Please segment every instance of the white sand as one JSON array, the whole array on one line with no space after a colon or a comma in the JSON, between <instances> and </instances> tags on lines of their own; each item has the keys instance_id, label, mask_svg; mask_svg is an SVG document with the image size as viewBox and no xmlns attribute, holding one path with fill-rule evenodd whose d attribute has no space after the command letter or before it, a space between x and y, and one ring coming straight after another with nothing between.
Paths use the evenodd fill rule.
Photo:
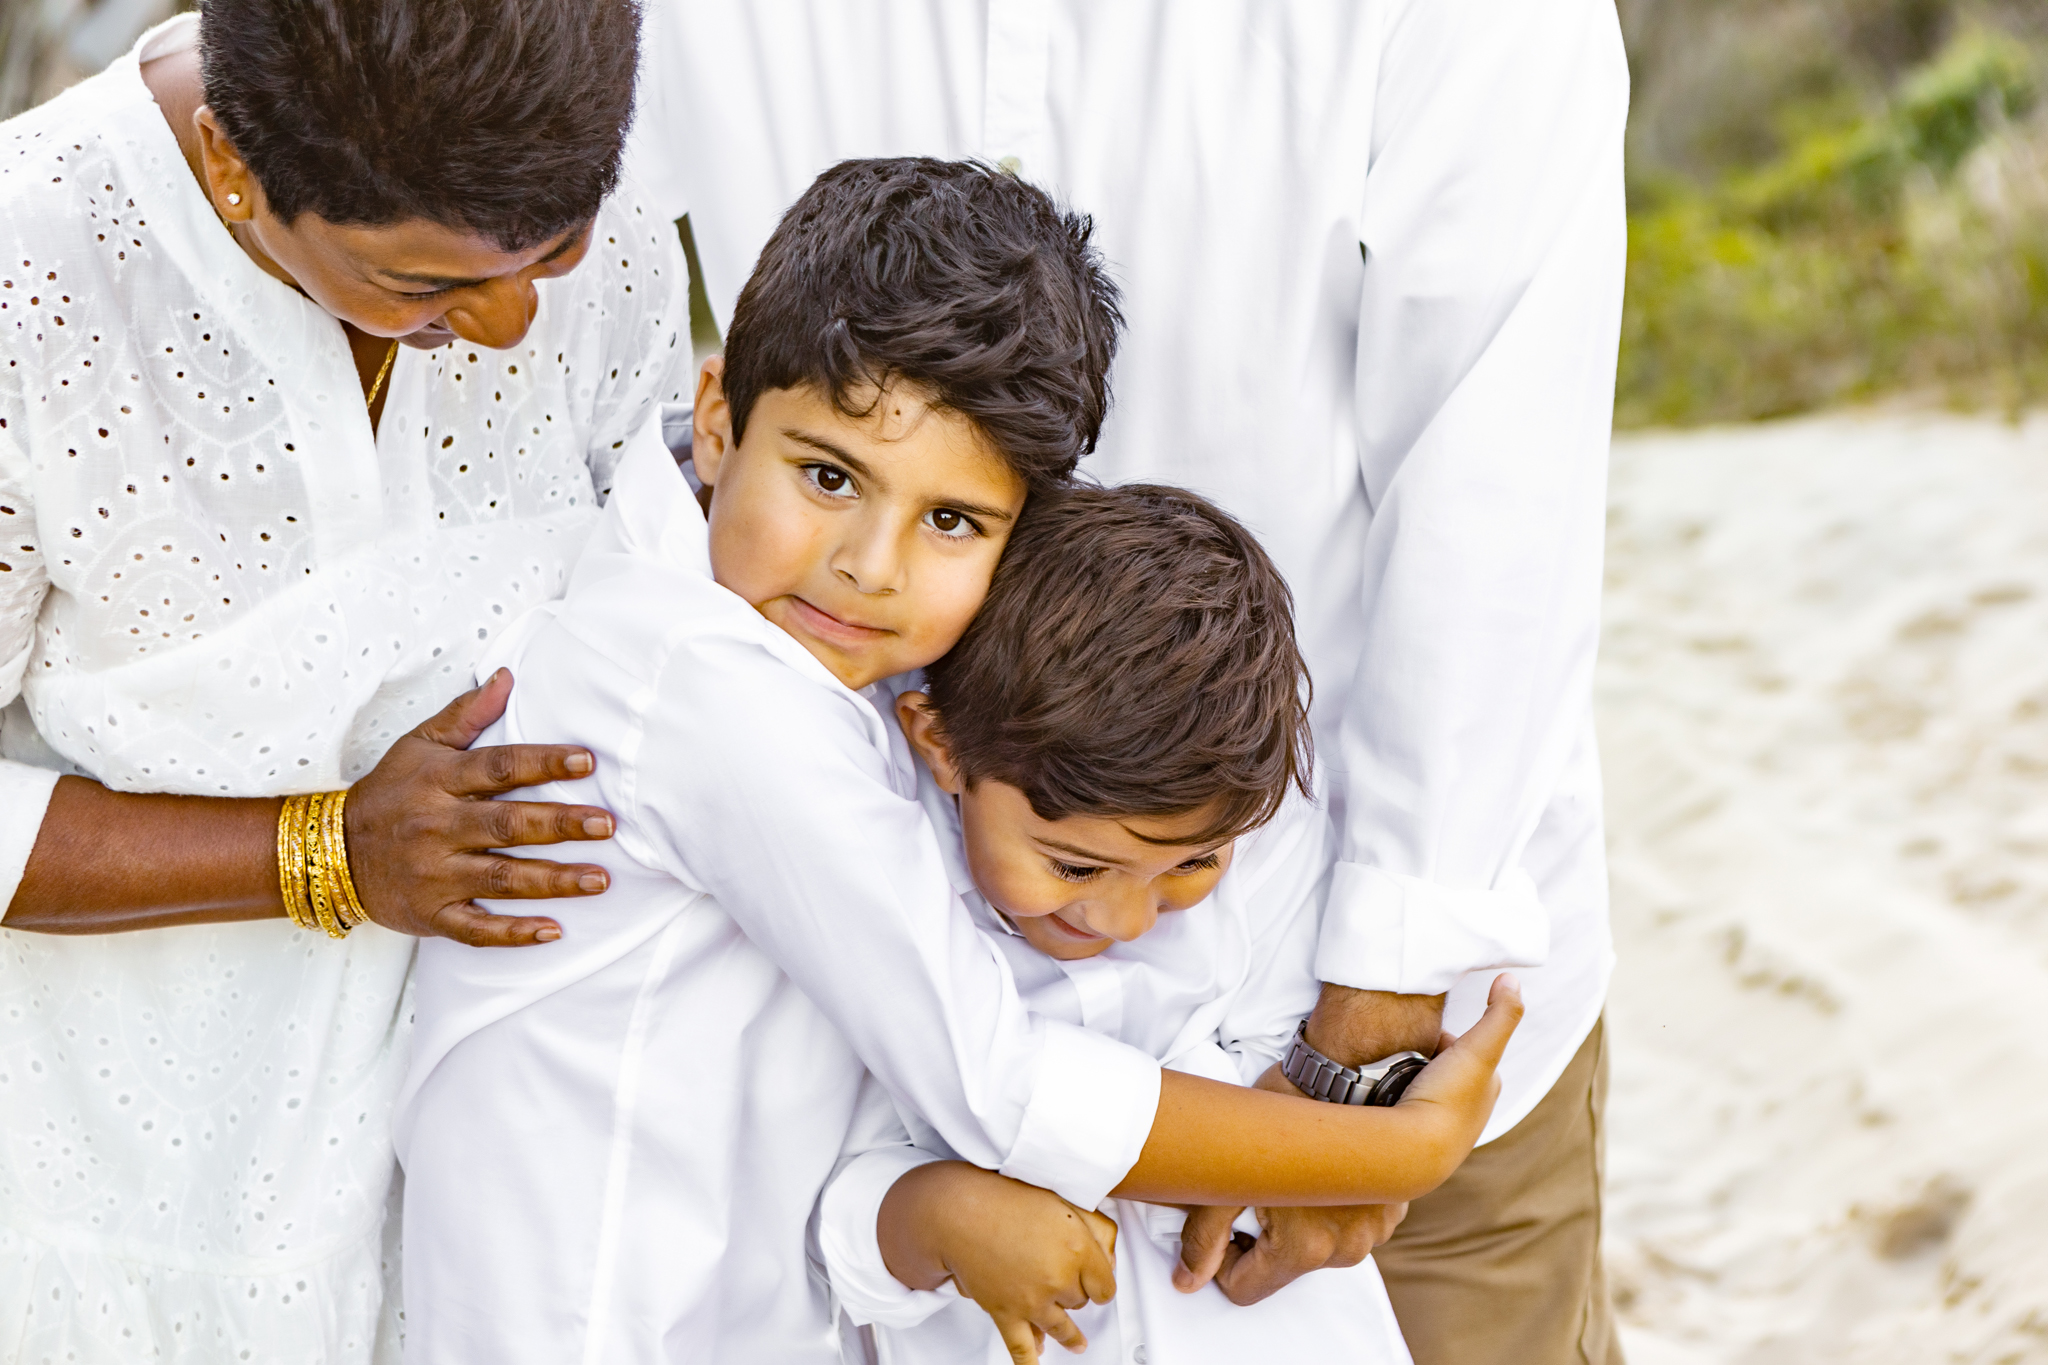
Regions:
<instances>
[{"instance_id":1,"label":"white sand","mask_svg":"<svg viewBox=\"0 0 2048 1365\"><path fill-rule=\"evenodd\" d=\"M2048 535L2048 418L2020 426L1942 416L1874 414L1620 441L1614 465L1606 639L1598 686L1621 966L1613 991L1609 1247L1633 1365L2048 1361Z\"/></svg>"}]
</instances>

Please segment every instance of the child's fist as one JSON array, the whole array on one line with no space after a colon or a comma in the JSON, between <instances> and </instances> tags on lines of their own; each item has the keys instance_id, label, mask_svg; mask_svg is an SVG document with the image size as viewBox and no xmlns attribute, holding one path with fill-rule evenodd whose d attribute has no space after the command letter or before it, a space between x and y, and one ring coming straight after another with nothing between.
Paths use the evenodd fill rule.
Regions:
<instances>
[{"instance_id":1,"label":"child's fist","mask_svg":"<svg viewBox=\"0 0 2048 1365\"><path fill-rule=\"evenodd\" d=\"M886 1265L896 1278L913 1289L934 1289L948 1279L989 1314L1017 1365L1035 1365L1045 1335L1077 1354L1086 1349L1086 1339L1067 1313L1090 1302L1105 1303L1114 1296L1115 1223L1098 1212L1079 1209L1047 1191L962 1162L939 1162L917 1168L900 1179L883 1202L878 1228Z\"/></svg>"}]
</instances>

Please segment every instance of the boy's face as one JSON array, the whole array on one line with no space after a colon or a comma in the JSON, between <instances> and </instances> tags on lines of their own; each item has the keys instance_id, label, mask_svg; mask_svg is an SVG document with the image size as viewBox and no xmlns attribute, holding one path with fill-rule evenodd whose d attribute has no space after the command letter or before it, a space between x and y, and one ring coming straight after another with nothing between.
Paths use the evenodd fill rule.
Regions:
<instances>
[{"instance_id":1,"label":"boy's face","mask_svg":"<svg viewBox=\"0 0 2048 1365\"><path fill-rule=\"evenodd\" d=\"M1027 487L966 417L929 405L915 389L899 385L877 395L866 418L847 417L824 395L806 387L762 393L749 415L744 442L734 443L718 358L700 376L692 447L699 478L715 488L708 516L713 577L806 647L841 682L854 690L936 660L958 640L985 598L998 559L1025 501Z\"/></svg>"},{"instance_id":2,"label":"boy's face","mask_svg":"<svg viewBox=\"0 0 2048 1365\"><path fill-rule=\"evenodd\" d=\"M1130 942L1152 929L1161 913L1188 909L1207 897L1230 865L1235 841L1196 843L1187 840L1211 822L1209 810L1173 817L1070 816L1053 822L1039 817L1020 788L987 778L970 786L962 781L936 731L925 695L911 691L898 700L898 716L907 735L943 788L958 798L969 869L978 889L1035 948L1061 961L1092 957L1116 942Z\"/></svg>"}]
</instances>

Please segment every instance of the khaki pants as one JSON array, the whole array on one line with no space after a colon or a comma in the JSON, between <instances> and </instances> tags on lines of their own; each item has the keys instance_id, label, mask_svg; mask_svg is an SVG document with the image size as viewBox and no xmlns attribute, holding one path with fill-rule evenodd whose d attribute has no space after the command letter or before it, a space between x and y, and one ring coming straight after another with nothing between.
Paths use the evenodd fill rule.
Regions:
<instances>
[{"instance_id":1,"label":"khaki pants","mask_svg":"<svg viewBox=\"0 0 2048 1365\"><path fill-rule=\"evenodd\" d=\"M1624 1365L1601 1260L1601 1206L1607 1068L1603 1020L1594 1029L1547 1096L1511 1131L1475 1152L1442 1188L1414 1203L1392 1240L1374 1254L1416 1365Z\"/></svg>"}]
</instances>

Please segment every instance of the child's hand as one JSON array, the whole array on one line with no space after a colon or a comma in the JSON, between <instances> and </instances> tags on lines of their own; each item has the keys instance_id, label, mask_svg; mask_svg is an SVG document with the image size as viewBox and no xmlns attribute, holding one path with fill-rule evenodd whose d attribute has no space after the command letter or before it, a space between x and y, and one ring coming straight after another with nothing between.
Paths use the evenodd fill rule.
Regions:
<instances>
[{"instance_id":1,"label":"child's hand","mask_svg":"<svg viewBox=\"0 0 2048 1365\"><path fill-rule=\"evenodd\" d=\"M1523 1007L1518 980L1505 973L1493 979L1484 1015L1461 1036L1443 1035L1437 1054L1408 1087L1395 1112L1431 1109L1455 1158L1444 1172L1445 1178L1468 1155L1490 1116L1501 1087L1495 1072L1503 1053L1522 1016Z\"/></svg>"},{"instance_id":2,"label":"child's hand","mask_svg":"<svg viewBox=\"0 0 2048 1365\"><path fill-rule=\"evenodd\" d=\"M1048 1191L960 1162L939 1162L920 1167L898 1180L883 1202L877 1226L885 1263L898 1280L913 1289L935 1289L948 1279L992 1317L1016 1365L1034 1365L1046 1334L1077 1354L1087 1342L1066 1311L1113 1298L1116 1224L1099 1213L1078 1209Z\"/></svg>"}]
</instances>

